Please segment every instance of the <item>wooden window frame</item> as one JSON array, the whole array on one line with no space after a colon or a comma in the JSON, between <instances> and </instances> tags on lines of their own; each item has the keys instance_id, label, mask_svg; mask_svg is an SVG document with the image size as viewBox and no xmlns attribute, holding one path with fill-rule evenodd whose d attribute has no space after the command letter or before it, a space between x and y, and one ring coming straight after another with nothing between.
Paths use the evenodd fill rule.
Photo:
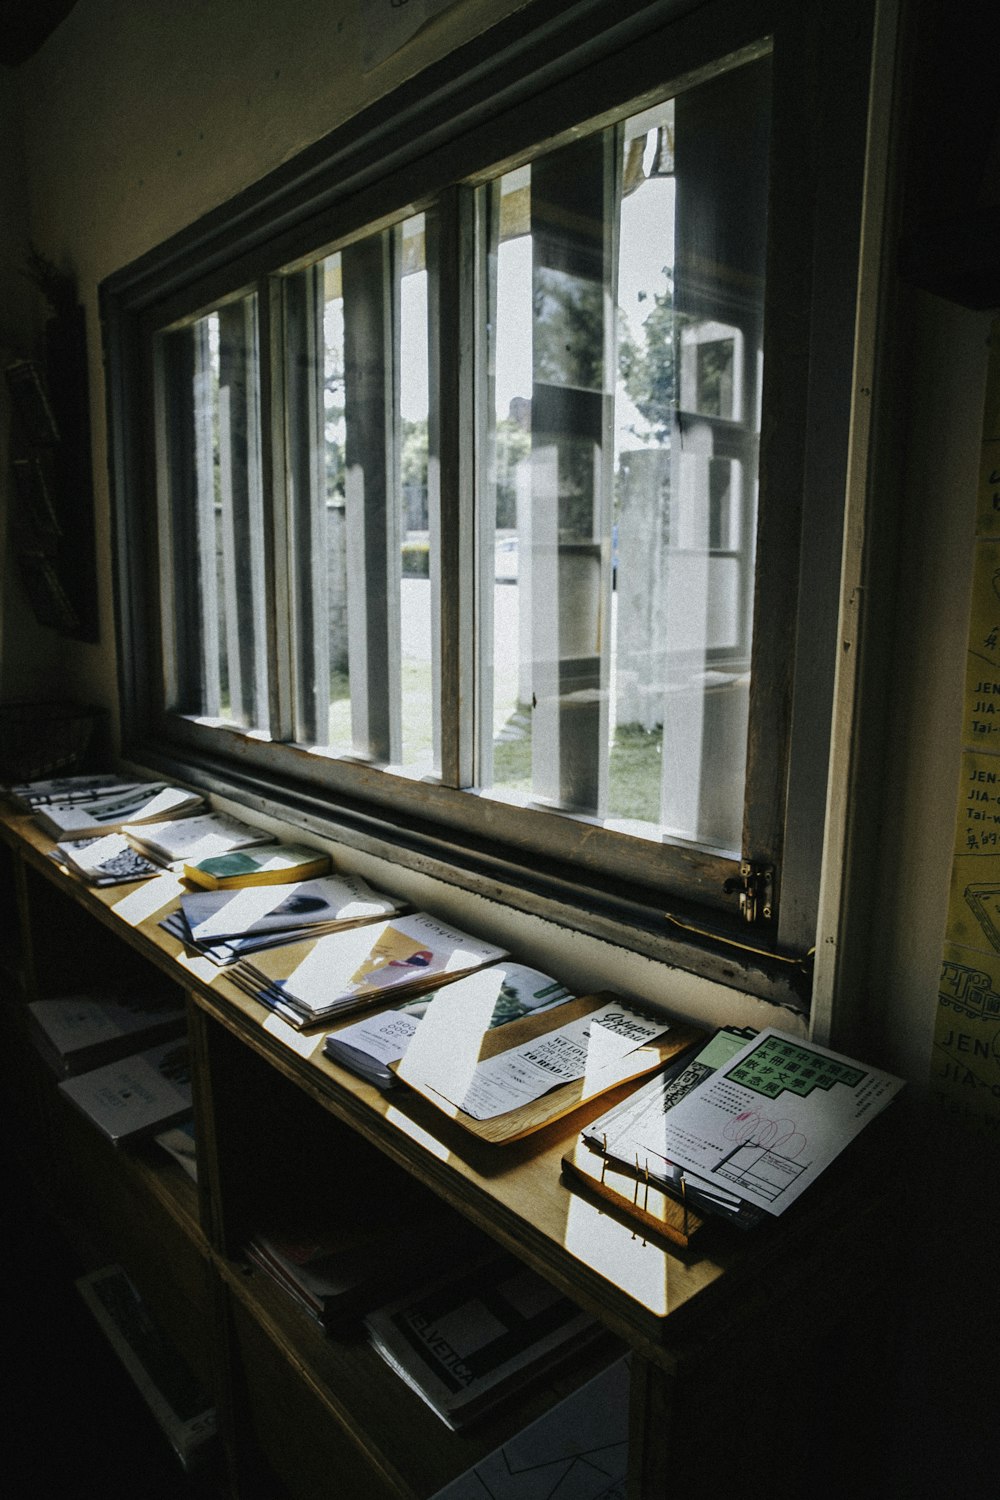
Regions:
<instances>
[{"instance_id":1,"label":"wooden window frame","mask_svg":"<svg viewBox=\"0 0 1000 1500\"><path fill-rule=\"evenodd\" d=\"M102 285L114 512L122 746L126 757L269 810L289 821L799 1010L807 1011L820 875L839 575L829 564L846 478L870 52L875 0L852 0L832 18L819 0L716 0L701 5L635 0L613 7L538 0L369 108L233 201L112 276ZM456 710L471 686L472 660L463 623L473 618L476 533L473 502L475 455L467 438L477 422L474 368L476 185L574 135L585 99L588 127L606 124L757 54L772 49L774 66L765 371L757 551L767 559L767 590L758 590L742 858L775 871L768 919L752 930L737 915L738 861L597 829L591 820L517 809L465 790L473 761L474 719ZM304 520L277 503L291 459L288 433L274 415L261 423L261 459L265 509L272 520L264 547L270 659L280 665L270 691L271 742L169 713L162 675L163 597L150 583L160 540L151 496L164 482L163 457L157 458L155 348L159 333L252 290L258 294L261 408L277 414L284 402L282 279L332 248L344 248L417 211L433 225L442 284L461 289L432 310L432 358L438 370L441 567L450 584L442 599L441 784L390 775L374 766L316 756L293 745L292 652L287 625L296 584L287 567L290 538ZM809 549L821 536L826 563Z\"/></svg>"}]
</instances>

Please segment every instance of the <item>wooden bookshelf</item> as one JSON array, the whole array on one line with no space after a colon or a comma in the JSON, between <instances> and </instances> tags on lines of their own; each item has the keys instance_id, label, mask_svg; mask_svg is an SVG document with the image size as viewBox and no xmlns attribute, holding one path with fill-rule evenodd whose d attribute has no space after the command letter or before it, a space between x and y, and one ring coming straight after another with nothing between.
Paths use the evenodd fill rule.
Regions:
<instances>
[{"instance_id":1,"label":"wooden bookshelf","mask_svg":"<svg viewBox=\"0 0 1000 1500\"><path fill-rule=\"evenodd\" d=\"M183 889L170 874L133 886L94 889L70 879L49 859L50 842L26 815L0 814L0 909L16 918L18 963L7 967L2 998L3 1050L15 1058L2 1102L9 1119L7 1137L91 1256L120 1261L217 1401L231 1493L237 1497L429 1497L624 1350L631 1351L630 1489L631 1500L653 1500L688 1484L703 1492L738 1479L747 1494L744 1443L781 1443L783 1454L807 1456L838 1370L859 1414L888 1342L883 1338L860 1372L845 1376L874 1317L884 1326L892 1292L892 1243L902 1218L891 1188L872 1194L857 1150L784 1217L748 1235L710 1226L692 1248L672 1247L566 1183L560 1161L586 1119L605 1111L616 1096L607 1094L523 1140L498 1147L463 1130L417 1094L402 1087L385 1094L342 1070L321 1052L327 1028L300 1033L250 999L207 959L192 958L159 925ZM312 1194L349 1205L361 1179L407 1204L417 1192L444 1204L540 1273L600 1321L606 1339L484 1420L452 1433L394 1376L353 1328L326 1334L244 1258L248 1235L284 1204ZM86 976L114 970L155 986L172 985L186 997L199 1155L198 1186L153 1147L114 1150L62 1100L27 1034L22 1015L29 1000L78 989Z\"/></svg>"}]
</instances>

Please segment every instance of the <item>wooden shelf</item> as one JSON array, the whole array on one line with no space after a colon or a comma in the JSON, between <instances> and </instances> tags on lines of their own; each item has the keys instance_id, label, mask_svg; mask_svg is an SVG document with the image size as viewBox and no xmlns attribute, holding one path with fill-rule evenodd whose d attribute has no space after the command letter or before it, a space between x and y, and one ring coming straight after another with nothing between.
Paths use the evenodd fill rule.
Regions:
<instances>
[{"instance_id":1,"label":"wooden shelf","mask_svg":"<svg viewBox=\"0 0 1000 1500\"><path fill-rule=\"evenodd\" d=\"M868 1246L888 1243L889 1197L858 1192L859 1167L851 1158L790 1213L750 1235L708 1227L694 1248L670 1246L564 1182L560 1162L584 1123L614 1102L610 1093L524 1139L501 1146L479 1140L405 1086L383 1093L335 1065L321 1050L326 1029L301 1033L249 998L210 960L191 956L160 925L184 889L173 875L100 891L72 880L49 859L50 843L27 816L0 816L0 882L18 886L24 961L4 1028L26 1054L32 1050L16 1017L17 1005L112 968L187 994L199 1160L198 1187L157 1147L115 1150L60 1098L36 1055L32 1066L42 1151L35 1163L65 1215L122 1262L217 1400L234 1495L251 1497L279 1485L295 1500L324 1495L334 1471L346 1497L427 1499L625 1349L632 1354L631 1468L636 1495L652 1500L677 1480L721 1479L726 1457L715 1452L698 1400L733 1358L763 1370L783 1337L797 1360L821 1361L848 1334L844 1308L879 1289ZM356 1203L359 1182L369 1182L408 1213L416 1199L443 1205L536 1270L598 1320L607 1340L465 1432L452 1433L386 1366L356 1331L327 1334L264 1275L246 1269L243 1247L263 1222L298 1200ZM717 1417L739 1410L740 1393L722 1384Z\"/></svg>"}]
</instances>

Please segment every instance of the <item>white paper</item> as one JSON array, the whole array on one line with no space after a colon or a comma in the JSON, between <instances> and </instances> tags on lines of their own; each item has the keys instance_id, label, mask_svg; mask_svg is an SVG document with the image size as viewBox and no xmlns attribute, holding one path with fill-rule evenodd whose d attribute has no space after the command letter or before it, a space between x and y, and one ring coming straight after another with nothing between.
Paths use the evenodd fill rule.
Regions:
<instances>
[{"instance_id":1,"label":"white paper","mask_svg":"<svg viewBox=\"0 0 1000 1500\"><path fill-rule=\"evenodd\" d=\"M594 1079L607 1069L615 1067L624 1057L670 1029L668 1021L639 1014L621 1003L609 1003L600 1009L540 1038L478 1064L460 1107L474 1119L490 1119L536 1099L557 1086L585 1077Z\"/></svg>"},{"instance_id":2,"label":"white paper","mask_svg":"<svg viewBox=\"0 0 1000 1500\"><path fill-rule=\"evenodd\" d=\"M902 1087L902 1080L825 1048L768 1027L660 1119L648 1118L650 1134L643 1146L774 1215L782 1213Z\"/></svg>"},{"instance_id":3,"label":"white paper","mask_svg":"<svg viewBox=\"0 0 1000 1500\"><path fill-rule=\"evenodd\" d=\"M402 1058L420 1020L419 1014L400 1010L392 1010L371 1016L332 1034L337 1042L349 1045L385 1066L398 1061Z\"/></svg>"}]
</instances>

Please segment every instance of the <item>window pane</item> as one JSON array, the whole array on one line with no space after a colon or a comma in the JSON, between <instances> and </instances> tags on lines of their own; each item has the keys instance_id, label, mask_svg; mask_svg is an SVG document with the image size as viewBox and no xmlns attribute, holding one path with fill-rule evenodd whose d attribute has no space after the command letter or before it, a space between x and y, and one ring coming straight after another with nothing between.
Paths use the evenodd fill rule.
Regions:
<instances>
[{"instance_id":1,"label":"window pane","mask_svg":"<svg viewBox=\"0 0 1000 1500\"><path fill-rule=\"evenodd\" d=\"M483 705L479 781L494 794L579 811L636 834L738 853L741 843L753 598L766 216L769 63L752 63L603 132L552 152L484 188L487 335L483 342L489 424L481 473L482 515L494 573L481 587Z\"/></svg>"},{"instance_id":2,"label":"window pane","mask_svg":"<svg viewBox=\"0 0 1000 1500\"><path fill-rule=\"evenodd\" d=\"M265 731L268 723L264 597L264 535L260 464L259 369L255 296L251 294L161 337L158 368L161 419L159 439L167 480L162 503L163 577L167 693L172 707L184 713Z\"/></svg>"},{"instance_id":3,"label":"window pane","mask_svg":"<svg viewBox=\"0 0 1000 1500\"><path fill-rule=\"evenodd\" d=\"M435 548L428 478L429 386L425 228L423 215L334 253L313 266L285 277L287 440L293 526L292 563L295 633L295 738L334 754L350 754L412 770L430 771L435 767L436 641L430 584Z\"/></svg>"}]
</instances>

